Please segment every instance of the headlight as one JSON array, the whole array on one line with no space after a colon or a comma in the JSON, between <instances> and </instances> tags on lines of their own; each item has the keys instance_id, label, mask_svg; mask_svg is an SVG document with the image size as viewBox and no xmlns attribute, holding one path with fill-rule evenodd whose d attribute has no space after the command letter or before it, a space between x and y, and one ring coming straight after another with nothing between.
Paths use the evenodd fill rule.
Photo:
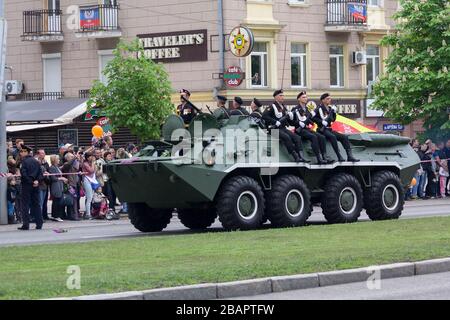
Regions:
<instances>
[{"instance_id":1,"label":"headlight","mask_svg":"<svg viewBox=\"0 0 450 320\"><path fill-rule=\"evenodd\" d=\"M203 152L203 159L204 163L208 166L212 166L215 164L216 160L216 154L215 149L211 148L205 148Z\"/></svg>"}]
</instances>

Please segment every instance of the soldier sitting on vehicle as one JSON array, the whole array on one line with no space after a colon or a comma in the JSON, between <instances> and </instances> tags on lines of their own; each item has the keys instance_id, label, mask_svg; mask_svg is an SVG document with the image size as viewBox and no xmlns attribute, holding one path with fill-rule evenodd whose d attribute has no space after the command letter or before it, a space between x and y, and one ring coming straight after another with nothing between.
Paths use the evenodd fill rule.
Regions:
<instances>
[{"instance_id":1,"label":"soldier sitting on vehicle","mask_svg":"<svg viewBox=\"0 0 450 320\"><path fill-rule=\"evenodd\" d=\"M326 137L330 142L338 158L338 162L342 162L346 160L341 156L337 142L340 141L344 147L347 153L347 160L352 162L356 162L361 161L353 157L349 140L347 136L338 132L332 130L331 126L334 121L336 121L337 113L336 106L331 106L332 97L328 93L324 93L320 98L320 105L314 110L315 114L313 118L314 122L317 124L318 128L317 132L322 135Z\"/></svg>"},{"instance_id":2,"label":"soldier sitting on vehicle","mask_svg":"<svg viewBox=\"0 0 450 320\"><path fill-rule=\"evenodd\" d=\"M264 123L264 120L262 119L263 111L261 110L262 104L257 98L254 98L251 103L251 108L252 112L250 115L249 119L250 119L256 122L261 129L266 129L266 127Z\"/></svg>"},{"instance_id":3,"label":"soldier sitting on vehicle","mask_svg":"<svg viewBox=\"0 0 450 320\"><path fill-rule=\"evenodd\" d=\"M214 115L218 121L219 120L229 119L230 116L229 111L225 106L226 101L227 103L227 98L223 96L219 95L215 98L217 98L217 108L214 112Z\"/></svg>"},{"instance_id":4,"label":"soldier sitting on vehicle","mask_svg":"<svg viewBox=\"0 0 450 320\"><path fill-rule=\"evenodd\" d=\"M288 119L293 120L294 118L293 113L289 112L283 103L284 99L284 94L282 90L276 90L273 95L275 99L274 103L265 110L262 117L269 129L278 129L279 135L279 139L284 145L292 156L296 162L310 162L305 160L303 156L303 149L301 139L298 135L288 130L286 127L288 123Z\"/></svg>"},{"instance_id":5,"label":"soldier sitting on vehicle","mask_svg":"<svg viewBox=\"0 0 450 320\"><path fill-rule=\"evenodd\" d=\"M244 108L242 107L243 103L243 100L239 97L235 97L233 101L232 108L230 111L230 115L240 115L247 116L249 115L248 111Z\"/></svg>"},{"instance_id":6,"label":"soldier sitting on vehicle","mask_svg":"<svg viewBox=\"0 0 450 320\"><path fill-rule=\"evenodd\" d=\"M197 111L195 109L189 102L190 95L191 95L189 91L185 89L181 89L183 90L180 90L180 98L181 104L177 106L176 112L183 120L185 124L185 125L189 125L193 118L197 115Z\"/></svg>"},{"instance_id":7,"label":"soldier sitting on vehicle","mask_svg":"<svg viewBox=\"0 0 450 320\"><path fill-rule=\"evenodd\" d=\"M312 119L313 115L308 109L307 105L308 97L305 91L303 91L298 94L297 99L299 104L291 110L294 114L294 120L290 123L296 128L295 132L301 137L311 141L311 146L314 153L317 159L317 164L324 164L333 163L334 161L326 158L326 138L322 135L320 135L311 130L310 128L314 123Z\"/></svg>"}]
</instances>

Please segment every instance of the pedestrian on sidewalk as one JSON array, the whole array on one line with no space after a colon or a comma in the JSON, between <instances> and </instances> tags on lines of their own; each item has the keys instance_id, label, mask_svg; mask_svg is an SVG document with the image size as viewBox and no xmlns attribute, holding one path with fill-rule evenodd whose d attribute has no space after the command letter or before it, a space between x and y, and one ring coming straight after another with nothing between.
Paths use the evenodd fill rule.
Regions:
<instances>
[{"instance_id":1,"label":"pedestrian on sidewalk","mask_svg":"<svg viewBox=\"0 0 450 320\"><path fill-rule=\"evenodd\" d=\"M20 172L21 172L22 192L23 209L22 216L23 225L17 229L22 230L29 230L30 216L30 212L35 217L36 229L42 229L43 222L41 209L39 199L39 182L43 180L43 176L40 163L31 156L32 149L26 145L22 145L22 149L20 150L20 154L22 161Z\"/></svg>"},{"instance_id":2,"label":"pedestrian on sidewalk","mask_svg":"<svg viewBox=\"0 0 450 320\"><path fill-rule=\"evenodd\" d=\"M57 221L62 222L63 211L64 209L62 203L63 199L63 195L64 183L67 183L68 179L62 176L62 172L59 167L60 160L58 155L53 155L50 159L51 163L51 167L49 169L49 173L53 175L50 176L50 193L53 201L52 204L52 217Z\"/></svg>"},{"instance_id":3,"label":"pedestrian on sidewalk","mask_svg":"<svg viewBox=\"0 0 450 320\"><path fill-rule=\"evenodd\" d=\"M93 191L92 184L98 184L95 177L96 170L95 165L95 158L93 154L87 151L84 156L84 162L82 166L83 178L83 186L85 194L86 199L85 200L85 207L86 213L85 211L84 219L92 219L91 210L91 206L93 198Z\"/></svg>"}]
</instances>

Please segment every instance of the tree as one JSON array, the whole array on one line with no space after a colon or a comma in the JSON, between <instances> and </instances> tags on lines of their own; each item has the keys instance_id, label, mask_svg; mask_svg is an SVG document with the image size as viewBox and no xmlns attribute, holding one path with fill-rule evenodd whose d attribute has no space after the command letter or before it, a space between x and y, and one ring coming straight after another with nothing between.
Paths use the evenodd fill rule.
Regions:
<instances>
[{"instance_id":1,"label":"tree","mask_svg":"<svg viewBox=\"0 0 450 320\"><path fill-rule=\"evenodd\" d=\"M375 108L385 111L385 116L391 118L404 124L408 124L418 119L425 119L425 127L430 134L434 132L438 134L438 139L450 135L450 122L447 108L450 104L450 3L446 0L401 0L401 10L393 16L398 22L396 32L389 34L382 39L381 44L390 47L392 51L386 61L386 73L375 83L373 91L376 99L374 103Z\"/></svg>"},{"instance_id":2,"label":"tree","mask_svg":"<svg viewBox=\"0 0 450 320\"><path fill-rule=\"evenodd\" d=\"M170 99L172 90L168 75L162 64L157 64L145 57L143 48L137 40L136 40L130 43L120 42L114 53L114 59L107 64L103 73L108 78L108 83L104 84L97 80L91 90L91 98L88 102L88 107L101 107L106 116L110 118L113 128L126 127L134 134L143 140L160 138L160 126L170 114L174 112L174 107Z\"/></svg>"}]
</instances>

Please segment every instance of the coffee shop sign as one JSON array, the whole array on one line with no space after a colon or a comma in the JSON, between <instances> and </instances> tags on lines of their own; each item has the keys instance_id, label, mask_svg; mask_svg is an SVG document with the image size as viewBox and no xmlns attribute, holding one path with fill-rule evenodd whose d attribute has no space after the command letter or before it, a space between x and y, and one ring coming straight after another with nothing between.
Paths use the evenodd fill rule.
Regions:
<instances>
[{"instance_id":1,"label":"coffee shop sign","mask_svg":"<svg viewBox=\"0 0 450 320\"><path fill-rule=\"evenodd\" d=\"M167 33L153 34L138 35L139 40L144 49L144 53L147 58L158 61L174 62L197 61L207 60L207 30L196 30L194 31L184 31Z\"/></svg>"},{"instance_id":2,"label":"coffee shop sign","mask_svg":"<svg viewBox=\"0 0 450 320\"><path fill-rule=\"evenodd\" d=\"M357 104L338 104L336 105L338 113L343 114L357 114L358 112L358 108Z\"/></svg>"}]
</instances>

